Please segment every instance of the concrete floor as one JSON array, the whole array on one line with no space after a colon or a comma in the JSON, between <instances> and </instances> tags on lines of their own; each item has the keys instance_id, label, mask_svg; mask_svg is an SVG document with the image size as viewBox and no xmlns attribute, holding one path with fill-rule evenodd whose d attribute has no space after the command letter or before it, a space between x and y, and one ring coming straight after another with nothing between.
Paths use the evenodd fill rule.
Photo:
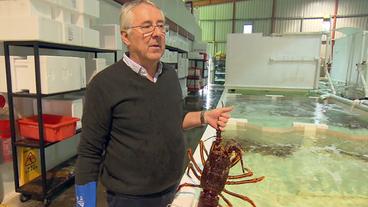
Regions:
<instances>
[{"instance_id":1,"label":"concrete floor","mask_svg":"<svg viewBox=\"0 0 368 207\"><path fill-rule=\"evenodd\" d=\"M185 99L185 104L184 106L186 111L197 111L207 109L211 109L216 107L221 95L223 90L223 86L211 86L198 93L194 94L189 94ZM50 207L70 207L75 206L74 185L72 185L54 197L51 202ZM19 194L14 193L14 196L10 198L5 198L6 203L0 205L0 207L36 207L43 206L42 202L38 201L30 200L24 203L20 202L19 198ZM206 127L200 127L185 131L185 137L187 140L188 148L192 148L194 150ZM99 207L103 207L107 206L106 202L105 191L104 187L101 185L98 186L97 205Z\"/></svg>"}]
</instances>

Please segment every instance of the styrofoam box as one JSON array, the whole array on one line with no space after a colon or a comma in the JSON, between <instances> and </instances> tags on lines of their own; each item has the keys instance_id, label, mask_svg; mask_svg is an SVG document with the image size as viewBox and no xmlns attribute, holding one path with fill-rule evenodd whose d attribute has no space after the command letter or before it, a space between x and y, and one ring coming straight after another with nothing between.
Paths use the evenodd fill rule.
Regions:
<instances>
[{"instance_id":1,"label":"styrofoam box","mask_svg":"<svg viewBox=\"0 0 368 207\"><path fill-rule=\"evenodd\" d=\"M53 7L52 8L52 19L61 23L70 24L72 24L72 12L68 10L64 9L60 7L55 6Z\"/></svg>"},{"instance_id":2,"label":"styrofoam box","mask_svg":"<svg viewBox=\"0 0 368 207\"><path fill-rule=\"evenodd\" d=\"M58 0L58 4L59 6L69 10L77 12L78 11L77 8L77 0Z\"/></svg>"},{"instance_id":3,"label":"styrofoam box","mask_svg":"<svg viewBox=\"0 0 368 207\"><path fill-rule=\"evenodd\" d=\"M186 88L186 85L187 81L184 77L183 79L179 79L179 81L181 89Z\"/></svg>"},{"instance_id":4,"label":"styrofoam box","mask_svg":"<svg viewBox=\"0 0 368 207\"><path fill-rule=\"evenodd\" d=\"M73 0L76 1L76 5L79 12L85 14L98 18L100 15L100 8L99 1L95 0Z\"/></svg>"},{"instance_id":5,"label":"styrofoam box","mask_svg":"<svg viewBox=\"0 0 368 207\"><path fill-rule=\"evenodd\" d=\"M40 0L1 0L0 3L0 17L2 16L6 17L17 16L38 16L47 18L51 19L51 9L52 5L47 2Z\"/></svg>"},{"instance_id":6,"label":"styrofoam box","mask_svg":"<svg viewBox=\"0 0 368 207\"><path fill-rule=\"evenodd\" d=\"M18 86L18 78L16 78L23 74L22 73L27 66L26 57L18 56L11 56L10 59L11 70L12 82L12 90L13 92L17 92L19 91ZM3 55L1 59L0 57L0 82L1 80L0 87L0 91L3 92L7 92L6 70L5 67L5 59Z\"/></svg>"},{"instance_id":7,"label":"styrofoam box","mask_svg":"<svg viewBox=\"0 0 368 207\"><path fill-rule=\"evenodd\" d=\"M88 47L99 48L100 46L100 36L98 31L96 30L91 29L87 28L81 28L82 32L82 45Z\"/></svg>"},{"instance_id":8,"label":"styrofoam box","mask_svg":"<svg viewBox=\"0 0 368 207\"><path fill-rule=\"evenodd\" d=\"M89 83L95 75L101 71L106 68L106 59L102 58L93 58L91 59L86 59L86 81L87 79Z\"/></svg>"},{"instance_id":9,"label":"styrofoam box","mask_svg":"<svg viewBox=\"0 0 368 207\"><path fill-rule=\"evenodd\" d=\"M7 91L7 86L6 73L5 64L5 60L4 56L0 56L0 92L2 92L6 93ZM15 74L18 72L19 73L15 64L15 60L24 58L26 57L11 56L10 59L10 63L12 70L11 69L12 75L12 88L13 92L16 92L17 90L17 79Z\"/></svg>"},{"instance_id":10,"label":"styrofoam box","mask_svg":"<svg viewBox=\"0 0 368 207\"><path fill-rule=\"evenodd\" d=\"M118 50L122 50L122 43L120 33L120 26L115 24L105 24L101 25L98 25L93 27L93 29L95 29L99 31L100 35L100 44L101 48L105 49Z\"/></svg>"},{"instance_id":11,"label":"styrofoam box","mask_svg":"<svg viewBox=\"0 0 368 207\"><path fill-rule=\"evenodd\" d=\"M186 87L184 88L182 88L182 98L185 98L187 96L188 92L188 88Z\"/></svg>"},{"instance_id":12,"label":"styrofoam box","mask_svg":"<svg viewBox=\"0 0 368 207\"><path fill-rule=\"evenodd\" d=\"M190 88L194 88L198 89L201 88L201 84L202 86L201 82L203 81L199 80L192 80L188 79L187 82L187 87Z\"/></svg>"},{"instance_id":13,"label":"styrofoam box","mask_svg":"<svg viewBox=\"0 0 368 207\"><path fill-rule=\"evenodd\" d=\"M188 76L188 69L186 68L179 68L178 71L178 78L183 78Z\"/></svg>"},{"instance_id":14,"label":"styrofoam box","mask_svg":"<svg viewBox=\"0 0 368 207\"><path fill-rule=\"evenodd\" d=\"M63 43L67 44L78 45L82 45L82 28L72 24L63 24L62 41Z\"/></svg>"},{"instance_id":15,"label":"styrofoam box","mask_svg":"<svg viewBox=\"0 0 368 207\"><path fill-rule=\"evenodd\" d=\"M42 100L42 113L45 114L61 115L66 116L70 116L75 117L80 119L82 118L83 108L83 103L82 98L71 98L65 97L61 98L53 97L48 97L43 99ZM37 113L37 100L33 100L33 107L34 113ZM77 129L81 128L81 121L77 121Z\"/></svg>"},{"instance_id":16,"label":"styrofoam box","mask_svg":"<svg viewBox=\"0 0 368 207\"><path fill-rule=\"evenodd\" d=\"M80 63L81 79L81 84L80 88L86 88L87 83L86 79L87 81L86 76L86 62L85 58L80 58Z\"/></svg>"},{"instance_id":17,"label":"styrofoam box","mask_svg":"<svg viewBox=\"0 0 368 207\"><path fill-rule=\"evenodd\" d=\"M204 59L204 58L203 54L201 54L198 52L189 52L188 54L188 58L191 59Z\"/></svg>"},{"instance_id":18,"label":"styrofoam box","mask_svg":"<svg viewBox=\"0 0 368 207\"><path fill-rule=\"evenodd\" d=\"M91 18L88 16L84 14L83 14L76 13L71 15L72 17L72 23L80 27L85 28L90 28L90 26Z\"/></svg>"},{"instance_id":19,"label":"styrofoam box","mask_svg":"<svg viewBox=\"0 0 368 207\"><path fill-rule=\"evenodd\" d=\"M7 92L6 77L5 60L4 56L0 56L0 94L1 92L5 93Z\"/></svg>"},{"instance_id":20,"label":"styrofoam box","mask_svg":"<svg viewBox=\"0 0 368 207\"><path fill-rule=\"evenodd\" d=\"M197 68L189 68L188 71L188 75L191 76L201 76L201 70Z\"/></svg>"},{"instance_id":21,"label":"styrofoam box","mask_svg":"<svg viewBox=\"0 0 368 207\"><path fill-rule=\"evenodd\" d=\"M80 58L76 57L54 56L40 56L40 62L41 84L41 90L42 94L55 93L80 89L81 83ZM23 63L29 67L23 67L26 69L22 70L21 75L17 76L17 80L18 90L27 90L31 93L36 93L35 75L34 62L34 56L27 56L27 63Z\"/></svg>"},{"instance_id":22,"label":"styrofoam box","mask_svg":"<svg viewBox=\"0 0 368 207\"><path fill-rule=\"evenodd\" d=\"M6 17L4 18L0 17L0 33L0 40L40 40L59 43L62 42L62 24L56 21L49 19L40 17L32 16L23 16L19 17Z\"/></svg>"}]
</instances>

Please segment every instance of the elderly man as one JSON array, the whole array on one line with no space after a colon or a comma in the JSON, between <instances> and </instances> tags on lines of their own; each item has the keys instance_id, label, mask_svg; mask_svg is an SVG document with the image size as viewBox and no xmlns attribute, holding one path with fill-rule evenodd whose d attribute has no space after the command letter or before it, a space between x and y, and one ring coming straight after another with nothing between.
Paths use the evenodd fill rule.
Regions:
<instances>
[{"instance_id":1,"label":"elderly man","mask_svg":"<svg viewBox=\"0 0 368 207\"><path fill-rule=\"evenodd\" d=\"M223 130L229 117L230 108L221 108L203 112L191 112L184 114L183 110L181 88L175 71L167 68L160 60L165 48L165 37L166 33L165 18L162 11L149 0L137 0L124 4L122 9L121 20L121 36L122 40L129 50L120 61L110 66L95 76L87 88L85 108L82 120L83 126L78 152L78 159L76 169L76 186L77 206L96 206L96 183L101 172L101 181L107 190L107 199L109 207L165 207L173 200L176 188L182 175L185 152L185 142L183 138L183 129L209 124L213 127Z\"/></svg>"}]
</instances>

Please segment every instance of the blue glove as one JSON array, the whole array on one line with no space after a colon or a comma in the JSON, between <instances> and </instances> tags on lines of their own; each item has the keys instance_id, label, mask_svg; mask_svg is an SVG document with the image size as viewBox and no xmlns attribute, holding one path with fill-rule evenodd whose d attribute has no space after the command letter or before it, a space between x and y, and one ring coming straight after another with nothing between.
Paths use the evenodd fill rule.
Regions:
<instances>
[{"instance_id":1,"label":"blue glove","mask_svg":"<svg viewBox=\"0 0 368 207\"><path fill-rule=\"evenodd\" d=\"M97 189L96 191L97 186L96 182L90 182L84 185L75 185L76 201L76 207L96 207L96 200Z\"/></svg>"}]
</instances>

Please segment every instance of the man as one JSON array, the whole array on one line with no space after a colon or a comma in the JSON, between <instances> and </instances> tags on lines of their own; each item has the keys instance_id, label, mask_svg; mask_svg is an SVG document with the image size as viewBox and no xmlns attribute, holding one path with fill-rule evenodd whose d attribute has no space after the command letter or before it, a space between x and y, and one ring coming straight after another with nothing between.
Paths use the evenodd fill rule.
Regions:
<instances>
[{"instance_id":1,"label":"man","mask_svg":"<svg viewBox=\"0 0 368 207\"><path fill-rule=\"evenodd\" d=\"M203 125L208 123L213 127L223 130L229 117L230 108L222 108L204 112L190 112L184 115L182 104L182 96L179 82L175 71L167 68L159 61L165 49L165 19L162 11L149 0L137 0L124 4L122 9L121 20L121 36L122 40L129 50L120 61L107 68L95 76L87 88L85 108L82 120L83 124L81 139L78 150L78 159L76 169L76 186L77 206L96 206L96 182L101 171L101 181L107 190L107 199L109 207L165 207L174 199L175 191L183 172L183 164L186 150L182 130Z\"/></svg>"}]
</instances>

